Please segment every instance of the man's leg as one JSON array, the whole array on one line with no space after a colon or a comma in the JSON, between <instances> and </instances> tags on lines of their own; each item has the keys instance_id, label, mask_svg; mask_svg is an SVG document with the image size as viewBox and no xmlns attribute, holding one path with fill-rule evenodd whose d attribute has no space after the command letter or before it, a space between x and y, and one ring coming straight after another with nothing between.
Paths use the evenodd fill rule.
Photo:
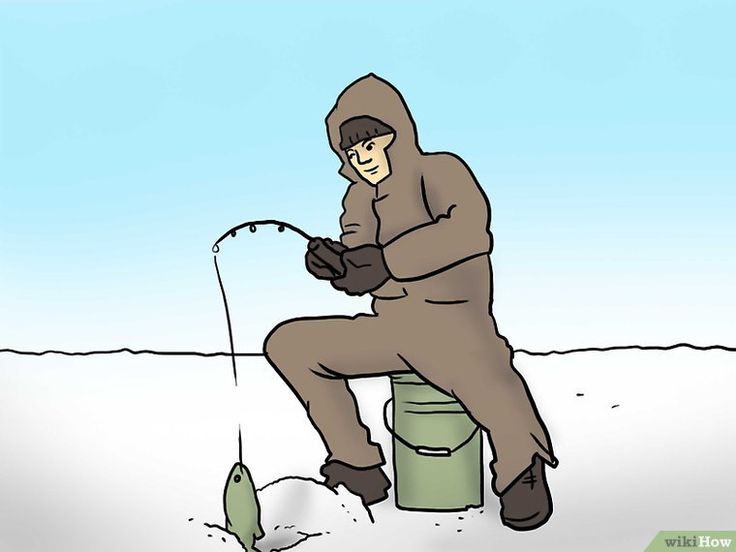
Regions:
<instances>
[{"instance_id":1,"label":"man's leg","mask_svg":"<svg viewBox=\"0 0 736 552\"><path fill-rule=\"evenodd\" d=\"M531 465L536 454L552 467L556 467L558 462L553 453L549 434L541 419L530 391L523 377L513 366L511 354L501 339L495 344L491 343L483 350L468 351L468 355L459 354L457 378L451 383L452 392L477 422L489 431L489 436L494 453L491 469L494 475L493 490L498 495L503 494L515 479Z\"/></svg>"},{"instance_id":2,"label":"man's leg","mask_svg":"<svg viewBox=\"0 0 736 552\"><path fill-rule=\"evenodd\" d=\"M359 315L355 317L305 318L288 321L279 325L269 334L264 345L265 356L302 402L313 425L320 434L328 451L327 462L334 461L360 468L382 465L385 461L379 446L370 440L370 432L360 419L355 398L348 386L346 377L374 375L407 369L397 356L391 333L376 315Z\"/></svg>"},{"instance_id":3,"label":"man's leg","mask_svg":"<svg viewBox=\"0 0 736 552\"><path fill-rule=\"evenodd\" d=\"M522 377L513 367L510 350L504 340L497 335L494 319L455 306L439 307L434 305L435 310L425 313L423 329L429 333L424 340L400 351L415 370L433 384L456 397L480 426L488 431L495 457L491 465L494 492L501 497L519 481L543 477L541 464L535 468L534 477L528 475L536 457L553 467L557 465L552 449L548 433L540 417L528 388ZM511 511L533 510L539 505L537 519L545 521L544 507L551 513L551 504L536 504L549 500L548 490L542 488L543 481L538 481L539 485L529 503L518 507L509 503L503 522L515 516ZM514 491L512 499L521 496L517 503L528 500Z\"/></svg>"}]
</instances>

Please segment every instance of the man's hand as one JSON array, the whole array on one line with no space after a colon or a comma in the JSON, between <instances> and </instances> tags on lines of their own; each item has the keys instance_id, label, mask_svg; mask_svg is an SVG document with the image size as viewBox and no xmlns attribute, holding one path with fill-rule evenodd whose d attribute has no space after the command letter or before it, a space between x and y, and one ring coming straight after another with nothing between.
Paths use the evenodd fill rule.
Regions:
<instances>
[{"instance_id":1,"label":"man's hand","mask_svg":"<svg viewBox=\"0 0 736 552\"><path fill-rule=\"evenodd\" d=\"M319 279L326 280L332 280L344 274L345 268L341 260L341 253L347 249L342 243L334 241L328 238L315 238L309 241L307 253L305 255L305 264L308 271L314 276Z\"/></svg>"},{"instance_id":2,"label":"man's hand","mask_svg":"<svg viewBox=\"0 0 736 552\"><path fill-rule=\"evenodd\" d=\"M342 277L332 280L332 285L337 289L345 292L349 295L361 295L379 288L391 277L386 265L381 248L375 245L364 245L342 252L342 262L345 268L345 273Z\"/></svg>"}]
</instances>

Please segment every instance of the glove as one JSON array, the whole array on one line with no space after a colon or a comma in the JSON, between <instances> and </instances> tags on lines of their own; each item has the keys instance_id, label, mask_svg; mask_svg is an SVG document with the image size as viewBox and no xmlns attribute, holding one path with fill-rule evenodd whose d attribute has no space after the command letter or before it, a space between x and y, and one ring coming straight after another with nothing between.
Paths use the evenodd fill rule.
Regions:
<instances>
[{"instance_id":1,"label":"glove","mask_svg":"<svg viewBox=\"0 0 736 552\"><path fill-rule=\"evenodd\" d=\"M344 291L349 295L360 295L375 290L385 283L391 277L383 256L382 249L375 245L365 245L343 251L342 256L342 262L345 268L345 272L343 276L332 280L333 287L339 290Z\"/></svg>"},{"instance_id":2,"label":"glove","mask_svg":"<svg viewBox=\"0 0 736 552\"><path fill-rule=\"evenodd\" d=\"M340 257L341 253L347 249L342 243L334 241L328 238L315 238L309 241L307 253L305 255L305 264L308 271L314 276L319 279L326 280L331 280L343 274L345 270Z\"/></svg>"}]
</instances>

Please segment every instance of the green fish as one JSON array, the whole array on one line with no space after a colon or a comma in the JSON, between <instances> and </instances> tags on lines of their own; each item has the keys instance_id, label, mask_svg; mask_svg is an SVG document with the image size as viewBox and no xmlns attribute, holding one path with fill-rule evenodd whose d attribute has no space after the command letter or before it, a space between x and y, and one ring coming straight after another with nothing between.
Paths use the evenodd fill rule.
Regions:
<instances>
[{"instance_id":1,"label":"green fish","mask_svg":"<svg viewBox=\"0 0 736 552\"><path fill-rule=\"evenodd\" d=\"M241 454L240 461L235 463L229 474L225 487L223 500L227 531L234 534L247 552L257 552L255 541L263 537L264 533L260 520L260 507L257 499L255 487L249 469L242 463L242 442L239 434L239 441L241 445Z\"/></svg>"}]
</instances>

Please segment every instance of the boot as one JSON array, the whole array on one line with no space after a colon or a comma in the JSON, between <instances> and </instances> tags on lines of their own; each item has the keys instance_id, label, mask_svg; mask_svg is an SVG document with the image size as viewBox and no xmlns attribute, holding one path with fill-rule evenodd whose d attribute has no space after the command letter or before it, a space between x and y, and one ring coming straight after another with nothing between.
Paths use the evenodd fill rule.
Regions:
<instances>
[{"instance_id":1,"label":"boot","mask_svg":"<svg viewBox=\"0 0 736 552\"><path fill-rule=\"evenodd\" d=\"M526 531L535 529L543 525L551 517L553 506L550 491L546 480L544 462L535 454L532 464L520 474L501 496L501 509L500 514L503 525L518 531Z\"/></svg>"},{"instance_id":2,"label":"boot","mask_svg":"<svg viewBox=\"0 0 736 552\"><path fill-rule=\"evenodd\" d=\"M351 493L361 496L363 503L367 506L377 503L387 498L387 491L391 486L390 481L380 466L364 468L358 468L336 461L331 461L320 468L320 473L325 476L325 484L333 489L342 483Z\"/></svg>"}]
</instances>

